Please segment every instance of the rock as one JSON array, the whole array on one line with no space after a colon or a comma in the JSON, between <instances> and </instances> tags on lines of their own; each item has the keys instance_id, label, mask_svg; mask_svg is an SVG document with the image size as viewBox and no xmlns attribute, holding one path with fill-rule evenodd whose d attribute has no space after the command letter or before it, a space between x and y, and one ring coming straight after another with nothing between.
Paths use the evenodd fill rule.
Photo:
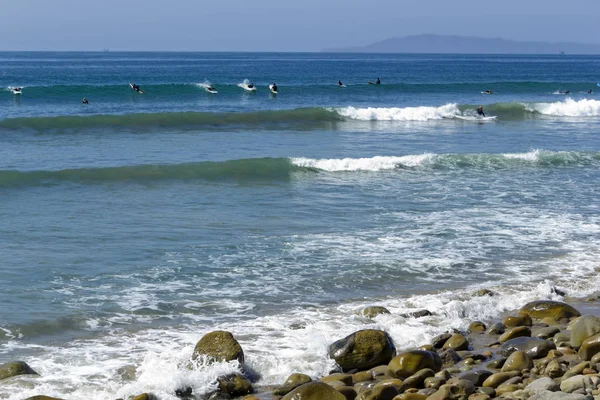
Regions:
<instances>
[{"instance_id":1,"label":"rock","mask_svg":"<svg viewBox=\"0 0 600 400\"><path fill-rule=\"evenodd\" d=\"M563 319L568 319L580 316L580 313L574 308L566 303L546 300L541 300L528 303L520 309L519 314L522 315L527 315L534 319L540 320L546 318L551 318L555 321L560 321Z\"/></svg>"},{"instance_id":2,"label":"rock","mask_svg":"<svg viewBox=\"0 0 600 400\"><path fill-rule=\"evenodd\" d=\"M506 381L512 378L519 376L520 372L516 371L509 372L504 372L496 373L492 375L485 380L481 386L486 387L496 388Z\"/></svg>"},{"instance_id":3,"label":"rock","mask_svg":"<svg viewBox=\"0 0 600 400\"><path fill-rule=\"evenodd\" d=\"M445 384L440 387L438 391L427 398L427 400L463 400L468 398L472 393L468 393L464 387L454 384Z\"/></svg>"},{"instance_id":4,"label":"rock","mask_svg":"<svg viewBox=\"0 0 600 400\"><path fill-rule=\"evenodd\" d=\"M6 379L12 377L20 375L38 375L29 365L22 361L14 361L16 362L11 362L0 364L0 380Z\"/></svg>"},{"instance_id":5,"label":"rock","mask_svg":"<svg viewBox=\"0 0 600 400\"><path fill-rule=\"evenodd\" d=\"M501 369L506 361L508 359L504 357L500 357L500 358L493 360L486 364L487 369L488 368L495 369Z\"/></svg>"},{"instance_id":6,"label":"rock","mask_svg":"<svg viewBox=\"0 0 600 400\"><path fill-rule=\"evenodd\" d=\"M532 320L530 316L525 314L524 315L514 316L510 316L506 317L502 320L502 324L507 327L513 328L514 327L527 326L531 326L532 324Z\"/></svg>"},{"instance_id":7,"label":"rock","mask_svg":"<svg viewBox=\"0 0 600 400\"><path fill-rule=\"evenodd\" d=\"M532 358L526 353L522 351L516 351L511 354L507 359L501 371L503 372L516 371L521 371L525 369L530 370L534 366Z\"/></svg>"},{"instance_id":8,"label":"rock","mask_svg":"<svg viewBox=\"0 0 600 400\"><path fill-rule=\"evenodd\" d=\"M150 393L142 393L142 394L135 396L131 397L130 400L155 400L156 398L157 397Z\"/></svg>"},{"instance_id":9,"label":"rock","mask_svg":"<svg viewBox=\"0 0 600 400\"><path fill-rule=\"evenodd\" d=\"M447 380L443 378L434 376L435 377L429 377L425 379L423 383L425 387L426 388L439 389L439 387L447 382Z\"/></svg>"},{"instance_id":10,"label":"rock","mask_svg":"<svg viewBox=\"0 0 600 400\"><path fill-rule=\"evenodd\" d=\"M545 371L545 373L548 377L553 378L558 378L563 376L567 370L565 366L557 360L551 360L547 365Z\"/></svg>"},{"instance_id":11,"label":"rock","mask_svg":"<svg viewBox=\"0 0 600 400\"><path fill-rule=\"evenodd\" d=\"M560 387L561 391L567 393L572 393L580 389L589 390L596 390L600 382L600 377L596 376L581 375L577 375L570 378L566 379L561 382Z\"/></svg>"},{"instance_id":12,"label":"rock","mask_svg":"<svg viewBox=\"0 0 600 400\"><path fill-rule=\"evenodd\" d=\"M62 399L57 398L41 395L37 395L35 396L29 397L24 400L64 400Z\"/></svg>"},{"instance_id":13,"label":"rock","mask_svg":"<svg viewBox=\"0 0 600 400\"><path fill-rule=\"evenodd\" d=\"M373 380L373 376L371 370L367 371L362 371L352 374L352 384L355 384L361 382L369 381ZM387 374L387 370L386 368L386 372Z\"/></svg>"},{"instance_id":14,"label":"rock","mask_svg":"<svg viewBox=\"0 0 600 400\"><path fill-rule=\"evenodd\" d=\"M343 371L348 371L353 369L362 370L366 370L376 366L386 364L390 362L396 353L395 347L391 338L386 332L379 330L361 330L333 343L329 347L329 356L341 367Z\"/></svg>"},{"instance_id":15,"label":"rock","mask_svg":"<svg viewBox=\"0 0 600 400\"><path fill-rule=\"evenodd\" d=\"M424 394L416 393L404 393L394 397L394 399L392 400L426 400L428 396Z\"/></svg>"},{"instance_id":16,"label":"rock","mask_svg":"<svg viewBox=\"0 0 600 400\"><path fill-rule=\"evenodd\" d=\"M389 310L384 307L380 306L369 306L371 307L367 307L360 312L361 315L368 318L373 318L377 316L377 315L386 314L391 314Z\"/></svg>"},{"instance_id":17,"label":"rock","mask_svg":"<svg viewBox=\"0 0 600 400\"><path fill-rule=\"evenodd\" d=\"M346 397L330 386L322 382L311 382L300 386L284 396L281 400L346 400Z\"/></svg>"},{"instance_id":18,"label":"rock","mask_svg":"<svg viewBox=\"0 0 600 400\"><path fill-rule=\"evenodd\" d=\"M509 340L519 337L530 337L531 335L531 331L529 327L524 326L520 326L511 329L507 331L498 338L498 342L499 340L502 344L503 343Z\"/></svg>"},{"instance_id":19,"label":"rock","mask_svg":"<svg viewBox=\"0 0 600 400\"><path fill-rule=\"evenodd\" d=\"M226 331L213 331L203 336L196 345L192 357L194 360L201 356L205 356L211 359L219 362L236 360L242 365L244 361L244 354L241 346L231 333Z\"/></svg>"},{"instance_id":20,"label":"rock","mask_svg":"<svg viewBox=\"0 0 600 400\"><path fill-rule=\"evenodd\" d=\"M533 359L543 358L547 355L549 351L556 348L555 343L541 339L526 337L519 337L507 341L500 347L500 354L507 357L515 351L524 351Z\"/></svg>"},{"instance_id":21,"label":"rock","mask_svg":"<svg viewBox=\"0 0 600 400\"><path fill-rule=\"evenodd\" d=\"M548 391L555 392L560 390L560 386L559 383L548 377L542 377L537 379L529 384L525 389L531 393L535 393L544 391Z\"/></svg>"},{"instance_id":22,"label":"rock","mask_svg":"<svg viewBox=\"0 0 600 400\"><path fill-rule=\"evenodd\" d=\"M532 336L543 339L552 339L556 334L560 332L560 328L559 328L555 326L553 327L546 327L534 330L532 333Z\"/></svg>"},{"instance_id":23,"label":"rock","mask_svg":"<svg viewBox=\"0 0 600 400\"><path fill-rule=\"evenodd\" d=\"M356 390L352 387L348 386L343 386L345 387L336 388L346 399L347 400L355 400L357 396L357 394Z\"/></svg>"},{"instance_id":24,"label":"rock","mask_svg":"<svg viewBox=\"0 0 600 400\"><path fill-rule=\"evenodd\" d=\"M566 372L563 376L563 380L578 375L585 375L584 370L591 368L591 364L588 360L587 362L582 362L572 367L568 370Z\"/></svg>"},{"instance_id":25,"label":"rock","mask_svg":"<svg viewBox=\"0 0 600 400\"><path fill-rule=\"evenodd\" d=\"M467 339L462 335L457 333L457 334L452 335L445 343L444 342L443 349L453 349L457 351L463 350L467 350L469 347L469 343Z\"/></svg>"},{"instance_id":26,"label":"rock","mask_svg":"<svg viewBox=\"0 0 600 400\"><path fill-rule=\"evenodd\" d=\"M496 294L492 291L487 289L482 289L475 291L473 294L473 296L478 297L493 296Z\"/></svg>"},{"instance_id":27,"label":"rock","mask_svg":"<svg viewBox=\"0 0 600 400\"><path fill-rule=\"evenodd\" d=\"M433 370L429 369L423 369L405 379L402 385L403 389L414 388L423 388L425 387L424 383L425 379L429 378L433 378L435 374Z\"/></svg>"},{"instance_id":28,"label":"rock","mask_svg":"<svg viewBox=\"0 0 600 400\"><path fill-rule=\"evenodd\" d=\"M185 387L187 388L180 389L176 389L175 391L175 395L179 398L186 400L194 398L193 397L193 389L190 387Z\"/></svg>"},{"instance_id":29,"label":"rock","mask_svg":"<svg viewBox=\"0 0 600 400\"><path fill-rule=\"evenodd\" d=\"M291 391L296 388L304 384L311 382L312 380L310 376L304 374L294 373L287 378L283 385L278 388L274 390L273 394L279 396L283 396Z\"/></svg>"},{"instance_id":30,"label":"rock","mask_svg":"<svg viewBox=\"0 0 600 400\"><path fill-rule=\"evenodd\" d=\"M558 348L559 347L565 347L570 346L570 339L571 333L567 331L555 334L552 340Z\"/></svg>"},{"instance_id":31,"label":"rock","mask_svg":"<svg viewBox=\"0 0 600 400\"><path fill-rule=\"evenodd\" d=\"M462 359L454 349L449 349L439 354L441 358L441 359L444 366L452 366L461 361Z\"/></svg>"},{"instance_id":32,"label":"rock","mask_svg":"<svg viewBox=\"0 0 600 400\"><path fill-rule=\"evenodd\" d=\"M462 380L467 380L471 382L476 386L482 386L483 382L493 374L491 371L482 369L477 370L473 370L462 373L456 378Z\"/></svg>"},{"instance_id":33,"label":"rock","mask_svg":"<svg viewBox=\"0 0 600 400\"><path fill-rule=\"evenodd\" d=\"M432 345L434 349L441 349L447 340L451 338L453 334L448 333L444 333L433 338L431 342L431 346Z\"/></svg>"},{"instance_id":34,"label":"rock","mask_svg":"<svg viewBox=\"0 0 600 400\"><path fill-rule=\"evenodd\" d=\"M375 379L383 378L386 379L391 378L391 374L390 376L389 371L388 365L382 365L370 369L368 372L370 372L374 380Z\"/></svg>"},{"instance_id":35,"label":"rock","mask_svg":"<svg viewBox=\"0 0 600 400\"><path fill-rule=\"evenodd\" d=\"M579 349L578 354L581 359L585 361L591 360L594 355L600 352L600 334L598 334L588 338L584 341Z\"/></svg>"},{"instance_id":36,"label":"rock","mask_svg":"<svg viewBox=\"0 0 600 400\"><path fill-rule=\"evenodd\" d=\"M390 375L397 378L404 379L414 374L422 369L428 368L436 372L440 371L442 366L441 360L438 354L434 352L419 350L405 352L400 354L391 360L388 366Z\"/></svg>"},{"instance_id":37,"label":"rock","mask_svg":"<svg viewBox=\"0 0 600 400\"><path fill-rule=\"evenodd\" d=\"M484 332L487 328L485 324L483 322L479 321L475 321L471 322L467 330L470 333L480 333Z\"/></svg>"},{"instance_id":38,"label":"rock","mask_svg":"<svg viewBox=\"0 0 600 400\"><path fill-rule=\"evenodd\" d=\"M345 385L352 385L353 381L353 374L335 373L330 375L329 375L322 378L319 380L325 383L330 384L337 381L341 382Z\"/></svg>"},{"instance_id":39,"label":"rock","mask_svg":"<svg viewBox=\"0 0 600 400\"><path fill-rule=\"evenodd\" d=\"M499 335L504 333L505 332L505 328L503 324L501 323L495 323L487 330L488 335Z\"/></svg>"},{"instance_id":40,"label":"rock","mask_svg":"<svg viewBox=\"0 0 600 400\"><path fill-rule=\"evenodd\" d=\"M561 392L540 392L528 398L528 400L595 400L591 395L575 394L568 394Z\"/></svg>"},{"instance_id":41,"label":"rock","mask_svg":"<svg viewBox=\"0 0 600 400\"><path fill-rule=\"evenodd\" d=\"M468 397L468 400L489 400L492 398L488 395L483 393L474 393Z\"/></svg>"},{"instance_id":42,"label":"rock","mask_svg":"<svg viewBox=\"0 0 600 400\"><path fill-rule=\"evenodd\" d=\"M233 397L243 396L255 392L250 382L242 375L238 373L234 373L224 376L217 378L218 388L219 392L228 394Z\"/></svg>"},{"instance_id":43,"label":"rock","mask_svg":"<svg viewBox=\"0 0 600 400\"><path fill-rule=\"evenodd\" d=\"M137 371L137 367L134 365L125 365L127 366L120 367L117 371L117 372L121 378L125 381L132 381L136 379Z\"/></svg>"},{"instance_id":44,"label":"rock","mask_svg":"<svg viewBox=\"0 0 600 400\"><path fill-rule=\"evenodd\" d=\"M399 394L398 388L396 387L395 383L389 382L379 382L369 389L361 393L357 396L356 400L391 400Z\"/></svg>"},{"instance_id":45,"label":"rock","mask_svg":"<svg viewBox=\"0 0 600 400\"><path fill-rule=\"evenodd\" d=\"M580 348L585 340L591 337L600 333L600 318L592 315L586 315L577 319L577 322L573 326L571 330L570 344L572 348L576 349Z\"/></svg>"},{"instance_id":46,"label":"rock","mask_svg":"<svg viewBox=\"0 0 600 400\"><path fill-rule=\"evenodd\" d=\"M420 310L408 313L401 314L402 317L405 318L418 318L434 315L430 311L425 309L426 310Z\"/></svg>"}]
</instances>

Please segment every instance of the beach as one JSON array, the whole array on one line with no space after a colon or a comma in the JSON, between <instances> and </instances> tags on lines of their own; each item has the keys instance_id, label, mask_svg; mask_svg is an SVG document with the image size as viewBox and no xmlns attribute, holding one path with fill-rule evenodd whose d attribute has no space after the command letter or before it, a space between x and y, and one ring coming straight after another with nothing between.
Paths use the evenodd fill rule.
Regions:
<instances>
[{"instance_id":1,"label":"beach","mask_svg":"<svg viewBox=\"0 0 600 400\"><path fill-rule=\"evenodd\" d=\"M596 86L598 56L520 56L190 53L107 53L0 53L0 171L0 226L4 276L0 283L0 362L25 361L38 375L0 380L0 399L22 400L39 394L64 399L114 399L150 393L160 399L177 400L176 390L190 388L197 398L216 391L218 378L233 373L245 374L260 396L268 396L292 374L303 374L316 381L337 368L328 347L336 341L364 329L387 331L398 354L430 343L434 337L457 329L475 350L484 353L498 336L467 333L471 321L482 321L487 328L535 300L565 301L584 314L597 314L595 304L584 300L598 291L599 222L598 205L600 101L587 91ZM244 362L190 362L197 341L214 330L231 332L244 351ZM382 306L390 312L366 317L364 308ZM238 87L246 78L257 86L254 93ZM475 112L478 105L494 120L481 120ZM131 89L130 82L139 85L143 94ZM205 86L215 86L217 94L207 93ZM556 321L563 332L569 321ZM267 88L276 81L277 96ZM23 88L16 96L9 87Z\"/></svg>"}]
</instances>

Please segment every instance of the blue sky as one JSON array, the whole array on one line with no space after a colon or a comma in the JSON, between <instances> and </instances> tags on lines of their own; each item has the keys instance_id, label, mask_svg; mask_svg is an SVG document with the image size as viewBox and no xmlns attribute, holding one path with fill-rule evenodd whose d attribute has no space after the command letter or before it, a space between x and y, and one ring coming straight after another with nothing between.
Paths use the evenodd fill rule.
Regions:
<instances>
[{"instance_id":1,"label":"blue sky","mask_svg":"<svg viewBox=\"0 0 600 400\"><path fill-rule=\"evenodd\" d=\"M106 47L115 50L252 51L318 51L324 48L358 46L392 37L426 33L450 34L538 41L570 41L586 43L600 43L600 0L504 0L500 1L444 0L224 0L210 1L186 0L0 0L2 19L0 26L0 50L100 50Z\"/></svg>"}]
</instances>

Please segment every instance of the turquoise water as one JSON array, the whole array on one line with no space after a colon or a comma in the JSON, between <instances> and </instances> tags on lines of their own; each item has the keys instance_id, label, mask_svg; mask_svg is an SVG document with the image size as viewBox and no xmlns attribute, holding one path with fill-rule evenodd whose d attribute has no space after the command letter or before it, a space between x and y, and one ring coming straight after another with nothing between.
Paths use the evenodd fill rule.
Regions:
<instances>
[{"instance_id":1,"label":"turquoise water","mask_svg":"<svg viewBox=\"0 0 600 400\"><path fill-rule=\"evenodd\" d=\"M557 298L554 286L577 296L595 290L600 231L598 208L600 101L587 91L597 86L600 56L459 56L417 55L98 53L0 53L0 134L0 241L3 255L0 285L0 360L23 359L44 376L30 389L16 383L0 388L0 398L19 399L36 394L101 399L151 391L171 399L177 386L191 385L197 394L207 391L216 375L237 366L201 366L193 372L180 367L201 335L213 329L232 330L245 349L247 362L260 376L259 384L281 383L292 371L318 376L330 370L326 345L358 328L378 326L389 331L400 348L417 345L450 326L460 328L471 319L485 319L535 298ZM371 322L354 314L357 309L375 304L385 305L394 313ZM137 380L124 382L115 371L128 363L139 366ZM426 307L436 316L410 320L396 315ZM470 294L477 288L490 287L502 296L482 300ZM248 93L238 86L245 78L257 84L257 92ZM480 105L496 120L478 120L474 109ZM209 82L220 92L213 96L200 85ZM273 97L266 87L276 81L280 93ZM145 93L134 93L127 84L138 83ZM20 96L7 88L24 87ZM383 85L367 85L379 77Z\"/></svg>"}]
</instances>

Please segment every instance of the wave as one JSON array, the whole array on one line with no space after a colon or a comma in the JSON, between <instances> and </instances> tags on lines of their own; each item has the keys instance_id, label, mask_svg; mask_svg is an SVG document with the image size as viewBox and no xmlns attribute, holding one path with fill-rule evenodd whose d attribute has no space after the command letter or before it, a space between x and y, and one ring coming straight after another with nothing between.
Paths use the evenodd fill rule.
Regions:
<instances>
[{"instance_id":1,"label":"wave","mask_svg":"<svg viewBox=\"0 0 600 400\"><path fill-rule=\"evenodd\" d=\"M307 158L267 158L243 159L215 162L199 162L159 165L142 165L94 168L81 168L58 170L38 170L32 171L0 170L0 187L50 186L67 182L81 184L93 184L109 182L122 182L145 183L157 181L216 180L253 181L265 181L288 180L296 173L318 173L369 172L415 170L424 172L463 169L503 169L529 167L546 168L600 166L600 152L559 152L540 150L533 150L527 153L501 154L429 154L397 156L377 156L369 158L319 159Z\"/></svg>"}]
</instances>

